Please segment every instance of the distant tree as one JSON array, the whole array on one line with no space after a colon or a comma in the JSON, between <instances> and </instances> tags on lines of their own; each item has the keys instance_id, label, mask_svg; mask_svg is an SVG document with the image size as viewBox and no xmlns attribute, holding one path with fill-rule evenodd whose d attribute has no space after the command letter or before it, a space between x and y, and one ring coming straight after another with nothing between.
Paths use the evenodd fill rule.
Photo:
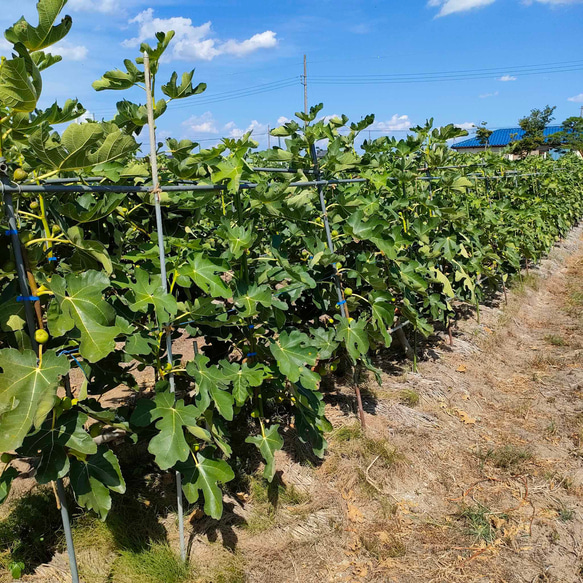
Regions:
<instances>
[{"instance_id":1,"label":"distant tree","mask_svg":"<svg viewBox=\"0 0 583 583\"><path fill-rule=\"evenodd\" d=\"M483 120L476 130L476 137L480 143L486 148L489 146L489 141L491 134L492 136L493 131L487 128L487 122Z\"/></svg>"},{"instance_id":2,"label":"distant tree","mask_svg":"<svg viewBox=\"0 0 583 583\"><path fill-rule=\"evenodd\" d=\"M552 139L553 146L557 149L571 151L577 151L583 155L583 117L577 117L570 117L563 121L561 131L553 134Z\"/></svg>"},{"instance_id":3,"label":"distant tree","mask_svg":"<svg viewBox=\"0 0 583 583\"><path fill-rule=\"evenodd\" d=\"M524 157L531 152L539 149L545 142L544 131L546 127L554 118L553 114L557 106L552 107L547 105L544 109L533 109L529 115L519 120L519 126L524 132L522 138L511 143L509 147L511 153Z\"/></svg>"}]
</instances>

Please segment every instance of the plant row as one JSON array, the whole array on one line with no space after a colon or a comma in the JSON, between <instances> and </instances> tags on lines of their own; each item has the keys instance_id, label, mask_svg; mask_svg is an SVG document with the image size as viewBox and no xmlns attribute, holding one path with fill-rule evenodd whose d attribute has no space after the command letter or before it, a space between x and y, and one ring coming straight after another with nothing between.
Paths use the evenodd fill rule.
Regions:
<instances>
[{"instance_id":1,"label":"plant row","mask_svg":"<svg viewBox=\"0 0 583 583\"><path fill-rule=\"evenodd\" d=\"M55 192L27 194L25 187L55 178L85 180L99 176L106 185L152 185L150 163L139 155L141 133L148 120L146 106L123 99L117 103L117 115L111 121L74 123L85 111L75 100L39 111L36 106L42 90L42 71L60 60L43 50L65 37L71 19L56 23L64 1L40 0L38 26L21 20L5 33L14 54L0 65L0 124L2 154L11 168L5 182L19 181L23 192L15 199L19 238L32 300L21 297L13 246L0 247L0 450L5 466L0 478L0 500L5 499L23 461L32 466L41 485L67 477L78 504L106 518L113 493L124 493L126 485L115 452L115 438L146 446L159 470L181 472L184 494L191 504L202 502L206 513L218 519L222 512L222 485L232 480L240 449L232 436L236 430L263 458L265 479L274 479L276 453L292 433L323 457L329 428L320 381L338 367L376 372L375 353L392 345L394 328L407 322L410 333L427 336L451 323L461 302L476 305L529 263L537 262L583 215L582 166L578 159L507 161L495 155L466 156L453 152L447 144L465 132L453 126L434 128L431 120L403 140L384 137L355 146L358 135L375 121L371 115L351 125L347 118L320 118L321 105L273 131L286 145L260 152L250 134L198 151L196 143L170 139L158 149L161 185L197 185L201 188L162 192L166 281L162 282L154 192ZM193 84L193 71L158 84L160 60L174 34L159 33L156 46L141 45L149 55L153 80L162 95L154 94L155 116L160 118L170 102L202 93L205 84ZM94 82L97 91L141 89L145 81L142 56ZM167 338L196 344L194 357L168 356ZM26 319L26 301L34 306L34 335ZM257 171L256 167L284 168L286 172ZM145 373L153 380L148 387L140 386ZM316 178L329 184L304 185ZM326 147L314 158L315 145ZM357 176L362 182L342 183Z\"/></svg>"}]
</instances>

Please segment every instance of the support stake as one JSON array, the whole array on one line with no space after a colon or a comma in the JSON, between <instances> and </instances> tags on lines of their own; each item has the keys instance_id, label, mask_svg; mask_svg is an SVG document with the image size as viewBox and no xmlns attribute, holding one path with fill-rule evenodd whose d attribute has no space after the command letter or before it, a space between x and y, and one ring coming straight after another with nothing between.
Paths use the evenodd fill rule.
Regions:
<instances>
[{"instance_id":1,"label":"support stake","mask_svg":"<svg viewBox=\"0 0 583 583\"><path fill-rule=\"evenodd\" d=\"M334 253L334 246L331 234L327 212L327 208L324 193L324 188L322 184L318 184L318 190L321 208L328 246L331 253ZM349 317L336 264L334 264L334 274L333 279L337 294L341 315L345 318ZM355 383L355 391L361 425L364 432L366 429L366 425L360 390L358 383ZM321 174L318 162L315 144L310 144L310 153L314 169L314 173L316 177L316 181L320 181Z\"/></svg>"},{"instance_id":2,"label":"support stake","mask_svg":"<svg viewBox=\"0 0 583 583\"><path fill-rule=\"evenodd\" d=\"M152 173L153 192L155 197L155 210L157 229L161 276L163 291L167 294L168 288L165 252L162 214L160 200L160 187L158 171L153 101L150 66L150 61L148 53L144 51L144 61L145 83L146 90L150 148L150 158ZM176 471L177 508L179 527L180 553L182 560L186 561L186 548L185 543L182 486L181 473ZM168 327L166 335L167 362L173 366L172 335L171 331ZM175 393L175 381L173 373L168 375L171 393Z\"/></svg>"},{"instance_id":3,"label":"support stake","mask_svg":"<svg viewBox=\"0 0 583 583\"><path fill-rule=\"evenodd\" d=\"M72 580L73 583L79 583L79 577L70 523L65 491L62 479L57 479L56 485L62 520L64 530Z\"/></svg>"}]
</instances>

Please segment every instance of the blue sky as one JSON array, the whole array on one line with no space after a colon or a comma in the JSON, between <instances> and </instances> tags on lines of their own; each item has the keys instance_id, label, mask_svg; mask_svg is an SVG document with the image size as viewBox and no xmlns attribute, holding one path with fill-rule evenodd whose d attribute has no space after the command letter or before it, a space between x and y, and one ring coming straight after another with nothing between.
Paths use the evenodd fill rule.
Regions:
<instances>
[{"instance_id":1,"label":"blue sky","mask_svg":"<svg viewBox=\"0 0 583 583\"><path fill-rule=\"evenodd\" d=\"M76 96L98 119L111 117L121 92L94 93L90 84L106 70L121 66L123 59L136 57L140 40L150 40L156 30L176 29L177 35L160 78L196 68L195 79L209 84L206 94L171 105L159 126L160 135L201 140L205 146L225 135L236 135L251 127L264 146L266 130L303 107L302 56L308 54L309 104L324 102L326 115L345 114L356 120L371 112L377 116L373 136L394 132L399 136L409 127L433 116L438 124L453 123L467 125L487 120L491 128L513 126L530 108L557 105L557 120L578 114L583 103L583 57L580 52L583 29L583 0L288 0L270 1L248 0L70 0L64 10L75 20L72 32L55 50L63 55L63 62L47 72L42 105ZM34 23L36 13L34 0L1 0L1 23L5 29L23 14Z\"/></svg>"}]
</instances>

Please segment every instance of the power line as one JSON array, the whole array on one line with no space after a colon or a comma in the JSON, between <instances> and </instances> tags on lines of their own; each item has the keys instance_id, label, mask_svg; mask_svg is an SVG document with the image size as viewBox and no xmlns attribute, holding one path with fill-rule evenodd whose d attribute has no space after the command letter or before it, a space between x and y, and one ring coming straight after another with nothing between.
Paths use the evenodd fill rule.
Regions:
<instances>
[{"instance_id":1,"label":"power line","mask_svg":"<svg viewBox=\"0 0 583 583\"><path fill-rule=\"evenodd\" d=\"M239 89L209 95L186 103L172 102L169 104L168 109L178 109L191 108L197 105L202 106L240 98L246 97L278 90L284 88L291 87L298 84L298 77L296 76L249 87L243 90ZM110 108L108 109L96 109L94 113L111 113L117 111Z\"/></svg>"},{"instance_id":2,"label":"power line","mask_svg":"<svg viewBox=\"0 0 583 583\"><path fill-rule=\"evenodd\" d=\"M424 83L471 80L488 79L492 79L493 74L483 75L485 74L479 74L441 75L434 75L411 77L384 76L380 75L367 77L349 76L325 77L319 76L312 76L313 84L326 85L360 85L383 84L401 84ZM563 67L524 71L517 71L504 69L505 74L512 76L529 76L547 74L565 73L583 70L583 62L580 66Z\"/></svg>"},{"instance_id":3,"label":"power line","mask_svg":"<svg viewBox=\"0 0 583 583\"><path fill-rule=\"evenodd\" d=\"M440 71L436 71L416 73L410 73L392 74L387 76L396 77L424 76L441 75L455 75L467 73L500 72L504 72L508 73L509 70L529 69L536 68L565 66L582 65L583 60L572 60L568 61L563 61L524 65L502 66L496 67L464 69ZM386 76L385 75L355 75L359 77ZM320 77L336 77L333 75L327 76L321 74Z\"/></svg>"}]
</instances>

